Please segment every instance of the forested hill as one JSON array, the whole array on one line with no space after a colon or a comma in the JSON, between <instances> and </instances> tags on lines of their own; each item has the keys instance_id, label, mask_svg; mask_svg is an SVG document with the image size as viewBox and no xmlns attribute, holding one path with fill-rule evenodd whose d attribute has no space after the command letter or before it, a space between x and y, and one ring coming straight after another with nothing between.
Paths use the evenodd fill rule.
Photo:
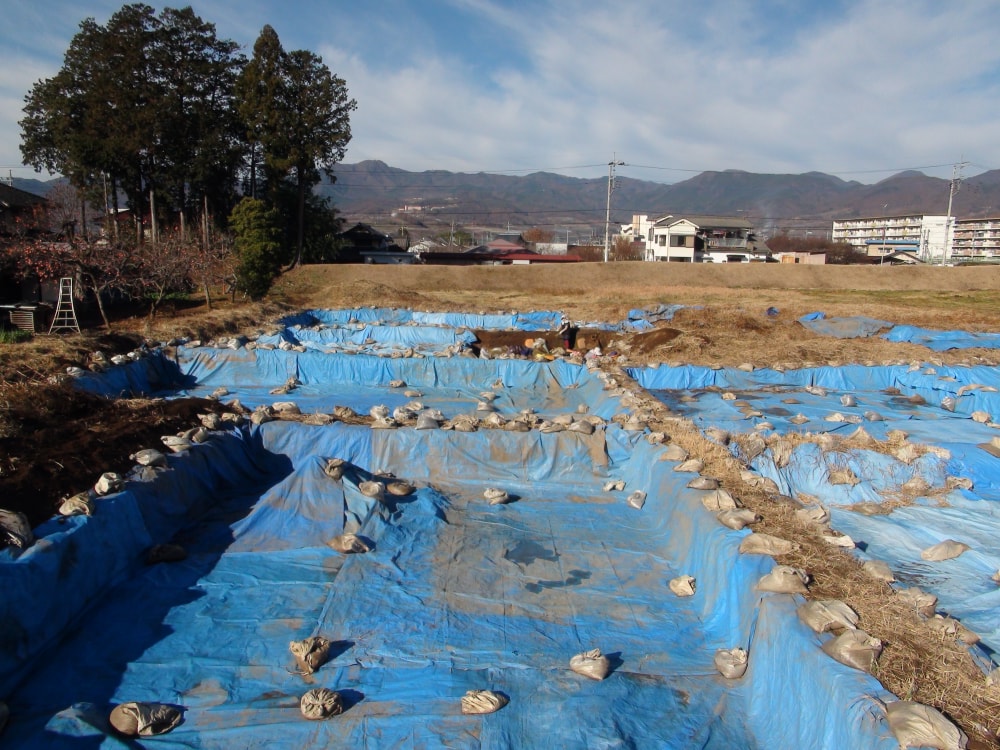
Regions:
<instances>
[{"instance_id":1,"label":"forested hill","mask_svg":"<svg viewBox=\"0 0 1000 750\"><path fill-rule=\"evenodd\" d=\"M871 185L816 172L801 174L762 174L731 170L705 173L671 185L618 175L612 201L612 222L629 222L633 214L659 215L685 213L747 215L758 227L768 223L785 224L791 219L820 226L836 218L908 214L912 213L945 214L948 202L950 181L913 171L903 172ZM439 170L410 172L373 160L336 166L336 183L325 181L315 190L332 198L340 213L348 218L387 216L406 207L415 213L435 214L461 223L509 221L523 227L538 224L603 222L607 204L607 177L586 179L544 172L515 176L490 173L462 173ZM961 219L1000 214L1000 169L967 178L954 196L952 212ZM15 187L44 196L54 181L14 179Z\"/></svg>"}]
</instances>

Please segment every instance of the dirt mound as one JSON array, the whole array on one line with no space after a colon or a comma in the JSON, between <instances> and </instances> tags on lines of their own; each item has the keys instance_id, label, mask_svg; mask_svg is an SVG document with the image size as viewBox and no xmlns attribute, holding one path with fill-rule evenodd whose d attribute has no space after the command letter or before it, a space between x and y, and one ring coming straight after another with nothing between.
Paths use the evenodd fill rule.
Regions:
<instances>
[{"instance_id":1,"label":"dirt mound","mask_svg":"<svg viewBox=\"0 0 1000 750\"><path fill-rule=\"evenodd\" d=\"M0 412L4 428L0 442L0 477L3 489L1 505L6 509L25 513L33 527L54 515L62 499L92 486L104 471L115 471L124 475L133 464L128 455L143 447L162 448L160 436L178 432L198 424L197 413L227 411L219 402L202 399L181 399L169 401L135 400L113 401L60 386L32 387L30 399L8 399L8 406Z\"/></svg>"}]
</instances>

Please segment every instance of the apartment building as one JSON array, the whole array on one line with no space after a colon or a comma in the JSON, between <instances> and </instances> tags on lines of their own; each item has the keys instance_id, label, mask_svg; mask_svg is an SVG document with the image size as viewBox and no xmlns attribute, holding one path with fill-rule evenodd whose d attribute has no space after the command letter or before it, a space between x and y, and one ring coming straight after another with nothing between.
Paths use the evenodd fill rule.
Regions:
<instances>
[{"instance_id":1,"label":"apartment building","mask_svg":"<svg viewBox=\"0 0 1000 750\"><path fill-rule=\"evenodd\" d=\"M984 260L996 258L1000 258L1000 218L962 219L955 222L952 249L952 256L957 260Z\"/></svg>"},{"instance_id":2,"label":"apartment building","mask_svg":"<svg viewBox=\"0 0 1000 750\"><path fill-rule=\"evenodd\" d=\"M831 238L835 242L847 243L870 257L884 257L897 252L909 252L926 261L942 260L951 256L949 216L911 215L875 217L834 221ZM952 216L950 224L955 224Z\"/></svg>"}]
</instances>

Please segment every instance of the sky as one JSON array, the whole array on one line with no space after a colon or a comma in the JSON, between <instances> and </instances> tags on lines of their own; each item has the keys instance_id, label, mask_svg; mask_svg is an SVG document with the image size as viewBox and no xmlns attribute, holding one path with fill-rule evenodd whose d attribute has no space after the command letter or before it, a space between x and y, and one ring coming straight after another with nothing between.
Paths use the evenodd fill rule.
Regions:
<instances>
[{"instance_id":1,"label":"sky","mask_svg":"<svg viewBox=\"0 0 1000 750\"><path fill-rule=\"evenodd\" d=\"M1000 25L1000 3L993 0L618 0L196 0L191 7L223 37L239 43L248 57L263 25L272 25L286 50L305 49L320 55L357 102L345 163L375 158L400 169L519 174L547 171L580 177L607 176L610 162L621 162L617 175L674 183L702 172L732 169L764 173L824 172L870 184L909 168L948 178L960 161L966 177L1000 166L1000 45L994 40ZM7 2L0 31L0 176L49 178L21 165L19 128L24 98L35 82L55 75L81 20L90 16L103 25L123 3L102 0Z\"/></svg>"}]
</instances>

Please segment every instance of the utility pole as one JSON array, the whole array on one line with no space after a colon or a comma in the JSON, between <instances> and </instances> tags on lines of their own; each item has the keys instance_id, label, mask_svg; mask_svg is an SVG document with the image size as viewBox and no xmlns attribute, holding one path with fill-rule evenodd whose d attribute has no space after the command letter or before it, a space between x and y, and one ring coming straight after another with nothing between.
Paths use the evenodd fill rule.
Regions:
<instances>
[{"instance_id":1,"label":"utility pole","mask_svg":"<svg viewBox=\"0 0 1000 750\"><path fill-rule=\"evenodd\" d=\"M958 192L962 180L961 173L968 162L963 161L954 165L952 178L950 182L949 196L946 222L945 243L942 252L942 256L941 265L944 265L953 241L953 229L952 206L954 195Z\"/></svg>"},{"instance_id":2,"label":"utility pole","mask_svg":"<svg viewBox=\"0 0 1000 750\"><path fill-rule=\"evenodd\" d=\"M615 188L615 170L616 166L624 166L625 162L614 159L608 163L609 168L609 172L607 194L607 206L605 230L604 251L604 262L607 263L609 259L610 241L609 226L610 228L610 214L611 196Z\"/></svg>"}]
</instances>

